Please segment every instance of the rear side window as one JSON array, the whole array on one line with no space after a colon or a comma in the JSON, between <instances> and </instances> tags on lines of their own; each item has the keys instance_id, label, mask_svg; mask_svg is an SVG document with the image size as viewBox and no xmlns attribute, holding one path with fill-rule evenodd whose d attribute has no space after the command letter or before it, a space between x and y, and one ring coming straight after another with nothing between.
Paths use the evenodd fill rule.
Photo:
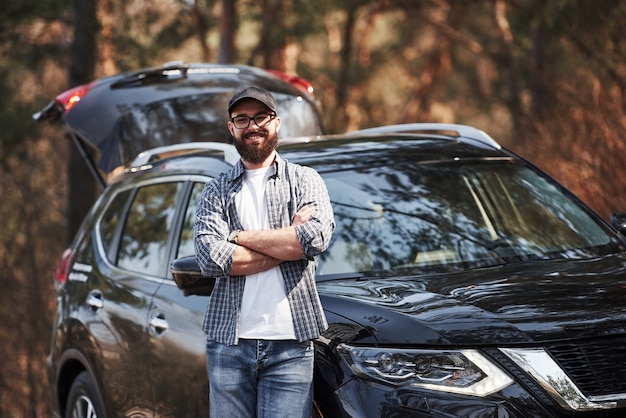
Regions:
<instances>
[{"instance_id":1,"label":"rear side window","mask_svg":"<svg viewBox=\"0 0 626 418\"><path fill-rule=\"evenodd\" d=\"M183 188L183 183L160 183L139 188L129 208L125 225L122 232L118 252L117 265L125 269L151 275L163 275L168 253L167 245L169 233L173 225L178 198Z\"/></svg>"},{"instance_id":2,"label":"rear side window","mask_svg":"<svg viewBox=\"0 0 626 418\"><path fill-rule=\"evenodd\" d=\"M196 255L195 254L193 231L194 227L196 207L204 187L204 183L194 183L186 211L180 238L176 258Z\"/></svg>"},{"instance_id":3,"label":"rear side window","mask_svg":"<svg viewBox=\"0 0 626 418\"><path fill-rule=\"evenodd\" d=\"M99 225L101 240L108 260L114 264L117 262L117 244L123 226L126 209L132 189L120 193L116 195L109 205L101 220Z\"/></svg>"}]
</instances>

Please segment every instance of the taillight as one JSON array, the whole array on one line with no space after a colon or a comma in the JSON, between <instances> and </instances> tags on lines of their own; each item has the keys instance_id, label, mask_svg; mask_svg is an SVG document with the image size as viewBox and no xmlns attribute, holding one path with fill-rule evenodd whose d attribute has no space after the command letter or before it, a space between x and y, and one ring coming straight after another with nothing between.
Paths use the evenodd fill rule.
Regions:
<instances>
[{"instance_id":1,"label":"taillight","mask_svg":"<svg viewBox=\"0 0 626 418\"><path fill-rule=\"evenodd\" d=\"M70 266L73 255L73 250L68 248L64 252L55 269L54 273L54 277L57 282L62 285L67 281Z\"/></svg>"},{"instance_id":2,"label":"taillight","mask_svg":"<svg viewBox=\"0 0 626 418\"><path fill-rule=\"evenodd\" d=\"M294 86L308 94L313 95L314 91L312 84L306 80L296 76L290 75L280 71L276 70L267 69L266 71L276 76L282 80Z\"/></svg>"},{"instance_id":3,"label":"taillight","mask_svg":"<svg viewBox=\"0 0 626 418\"><path fill-rule=\"evenodd\" d=\"M92 87L96 83L95 82L75 87L60 94L54 100L61 105L66 113L83 98Z\"/></svg>"}]
</instances>

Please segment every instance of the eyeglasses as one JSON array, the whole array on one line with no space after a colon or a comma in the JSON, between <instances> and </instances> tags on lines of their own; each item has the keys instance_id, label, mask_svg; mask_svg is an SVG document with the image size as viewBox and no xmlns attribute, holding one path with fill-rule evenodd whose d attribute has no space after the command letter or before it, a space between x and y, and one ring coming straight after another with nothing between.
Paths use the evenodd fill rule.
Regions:
<instances>
[{"instance_id":1,"label":"eyeglasses","mask_svg":"<svg viewBox=\"0 0 626 418\"><path fill-rule=\"evenodd\" d=\"M251 118L243 115L234 117L230 119L236 128L240 129L244 129L248 127L252 119L258 127L263 127L267 125L278 115L275 114L259 113Z\"/></svg>"}]
</instances>

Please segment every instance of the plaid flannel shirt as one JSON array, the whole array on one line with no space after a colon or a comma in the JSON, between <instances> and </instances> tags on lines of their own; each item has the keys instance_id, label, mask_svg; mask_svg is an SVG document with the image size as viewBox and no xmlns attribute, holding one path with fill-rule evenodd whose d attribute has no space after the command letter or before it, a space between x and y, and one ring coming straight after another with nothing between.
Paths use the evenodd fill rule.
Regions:
<instances>
[{"instance_id":1,"label":"plaid flannel shirt","mask_svg":"<svg viewBox=\"0 0 626 418\"><path fill-rule=\"evenodd\" d=\"M325 184L317 172L311 168L287 162L277 154L273 166L275 171L266 184L266 197L270 228L277 229L290 226L296 212L305 205L314 206L317 210L312 219L295 227L300 244L305 252L301 260L282 262L280 266L293 319L296 338L301 341L317 338L328 326L315 285L315 272L318 262L318 255L327 249L335 227L333 211ZM232 169L206 184L198 203L194 228L194 237L196 256L203 274L218 278L207 306L202 328L210 340L232 345L237 344L239 332L239 318L246 276L229 276L236 245L228 242L227 237L232 230L243 229L235 205L235 195L241 191L244 172L244 168L240 160Z\"/></svg>"}]
</instances>

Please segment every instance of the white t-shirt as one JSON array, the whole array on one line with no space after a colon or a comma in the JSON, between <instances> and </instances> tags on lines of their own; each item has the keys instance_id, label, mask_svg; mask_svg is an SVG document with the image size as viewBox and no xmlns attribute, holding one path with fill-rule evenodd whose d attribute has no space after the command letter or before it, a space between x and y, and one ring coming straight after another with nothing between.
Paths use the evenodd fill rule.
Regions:
<instances>
[{"instance_id":1,"label":"white t-shirt","mask_svg":"<svg viewBox=\"0 0 626 418\"><path fill-rule=\"evenodd\" d=\"M249 339L264 339L268 340L295 339L295 333L289 303L285 293L283 277L279 266L259 273L246 276L241 312L239 337ZM236 197L236 207L244 230L252 230L269 229L269 224L265 192L265 185L271 172L270 167L253 170L246 170L241 191Z\"/></svg>"}]
</instances>

